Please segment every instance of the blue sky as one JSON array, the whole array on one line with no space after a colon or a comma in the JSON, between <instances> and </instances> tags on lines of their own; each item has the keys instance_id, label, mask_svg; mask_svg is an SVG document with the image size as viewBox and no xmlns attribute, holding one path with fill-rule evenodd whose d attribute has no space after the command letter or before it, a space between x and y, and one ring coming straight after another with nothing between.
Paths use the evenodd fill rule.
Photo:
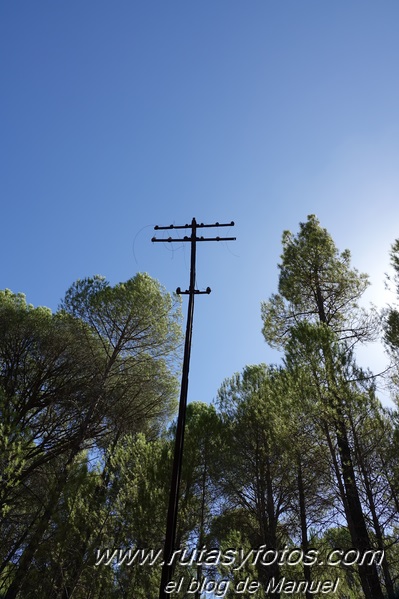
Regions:
<instances>
[{"instance_id":1,"label":"blue sky","mask_svg":"<svg viewBox=\"0 0 399 599\"><path fill-rule=\"evenodd\" d=\"M390 245L399 234L399 3L395 1L232 0L60 1L22 1L0 3L0 119L0 188L2 207L0 287L24 292L31 303L55 308L74 279L102 273L114 284L145 270L171 291L189 286L189 248L183 244L151 244L154 224L183 224L196 217L199 222L237 222L233 230L221 229L220 234L237 236L237 242L199 244L197 255L198 288L212 287L212 295L196 298L189 394L191 400L212 401L222 380L251 363L278 361L278 355L267 347L261 335L260 302L276 291L282 230L296 230L309 213L316 213L341 250L350 248L355 267L370 274L372 286L366 298L381 306L389 299L382 289ZM382 351L375 346L360 353L363 363L378 371L388 363Z\"/></svg>"}]
</instances>

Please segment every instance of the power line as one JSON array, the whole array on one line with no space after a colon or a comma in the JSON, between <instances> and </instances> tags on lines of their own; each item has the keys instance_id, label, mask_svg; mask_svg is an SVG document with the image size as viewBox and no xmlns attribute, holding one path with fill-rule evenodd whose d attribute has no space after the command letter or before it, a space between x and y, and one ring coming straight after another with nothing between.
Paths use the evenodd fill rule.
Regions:
<instances>
[{"instance_id":1,"label":"power line","mask_svg":"<svg viewBox=\"0 0 399 599\"><path fill-rule=\"evenodd\" d=\"M191 236L175 239L171 237L162 239L153 237L151 242L191 242L190 286L188 290L182 291L178 286L176 293L189 295L188 311L186 329L180 397L172 474L164 551L164 560L162 570L159 599L168 599L171 591L166 592L168 584L172 579L174 567L172 560L174 549L176 533L177 517L183 451L186 410L188 390L188 381L194 310L194 297L198 294L208 294L212 291L208 286L205 291L195 290L196 272L196 243L208 241L234 241L236 237L209 237L197 236L197 230L203 228L234 226L234 222L209 224L199 223L193 218L191 224L182 225L154 226L155 230L187 229L191 228Z\"/></svg>"}]
</instances>

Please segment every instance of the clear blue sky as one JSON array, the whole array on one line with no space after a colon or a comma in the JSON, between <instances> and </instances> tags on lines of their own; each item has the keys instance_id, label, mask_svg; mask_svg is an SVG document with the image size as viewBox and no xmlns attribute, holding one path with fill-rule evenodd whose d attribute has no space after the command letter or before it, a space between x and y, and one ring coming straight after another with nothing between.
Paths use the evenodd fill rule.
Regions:
<instances>
[{"instance_id":1,"label":"clear blue sky","mask_svg":"<svg viewBox=\"0 0 399 599\"><path fill-rule=\"evenodd\" d=\"M236 221L236 228L219 232L238 236L235 243L198 245L197 278L199 288L212 287L212 295L197 297L189 392L190 400L212 401L222 380L251 363L276 361L279 357L267 347L261 335L260 302L276 291L282 230L296 230L309 213L316 213L341 249L350 248L355 266L369 273L373 284L368 297L378 305L385 303L383 285L390 245L399 233L399 4L396 0L291 0L77 1L14 0L0 3L0 130L1 256L0 287L25 292L30 303L55 308L74 279L102 273L114 284L145 270L171 291L189 286L189 247L151 244L154 224L183 224L195 217L204 223ZM371 348L362 358L376 370L387 364L381 350Z\"/></svg>"}]
</instances>

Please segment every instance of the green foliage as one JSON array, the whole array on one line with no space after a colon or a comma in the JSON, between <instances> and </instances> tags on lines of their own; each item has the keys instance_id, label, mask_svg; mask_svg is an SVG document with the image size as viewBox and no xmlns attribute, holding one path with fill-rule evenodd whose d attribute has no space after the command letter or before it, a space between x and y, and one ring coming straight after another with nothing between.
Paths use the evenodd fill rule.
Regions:
<instances>
[{"instance_id":1,"label":"green foliage","mask_svg":"<svg viewBox=\"0 0 399 599\"><path fill-rule=\"evenodd\" d=\"M146 353L154 357L173 355L181 333L180 324L181 316L178 296L172 298L159 283L145 273L138 273L134 278L111 287L104 277L98 276L77 281L69 288L61 305L63 310L89 324L99 337L109 357L116 351L122 355L126 354L138 357Z\"/></svg>"},{"instance_id":2,"label":"green foliage","mask_svg":"<svg viewBox=\"0 0 399 599\"><path fill-rule=\"evenodd\" d=\"M118 522L114 517L117 504L111 505L111 497L122 499L128 494L124 486L127 476L117 483L115 462L111 458L121 440L141 432L155 440L175 411L178 382L176 375L181 337L181 317L179 301L171 296L155 281L145 274L139 274L130 280L112 287L100 276L76 282L68 291L59 311L54 315L46 308L36 308L26 303L25 296L7 291L0 292L0 462L2 466L1 515L0 586L7 589L7 598L16 597L22 587L24 596L79 597L80 589L92 587L100 598L104 591L112 595L115 582L112 567L94 583L93 555L101 543L113 545L126 533L126 542L135 526L134 543L139 542L137 524L142 521L141 506L150 503L144 488L151 470L149 465L139 486L141 494L136 501L136 511L128 518L120 512ZM152 515L142 522L143 532L152 522L157 531L158 544L162 536L163 508L159 498L167 496L163 485L151 505L162 511L162 518L157 522ZM100 459L98 469L93 468L87 460L87 455ZM136 479L144 463L135 461ZM135 442L136 453L140 445L140 435ZM121 535L115 536L110 522ZM124 456L118 450L122 466Z\"/></svg>"},{"instance_id":3,"label":"green foliage","mask_svg":"<svg viewBox=\"0 0 399 599\"><path fill-rule=\"evenodd\" d=\"M273 294L268 301L261 304L263 324L263 333L267 342L272 346L280 348L284 346L292 328L304 321L311 323L324 323L341 339L358 339L364 341L371 338L375 333L376 320L372 318L359 307L357 302L369 284L367 276L350 267L350 250L339 253L329 233L321 227L318 220L314 215L309 215L306 223L300 223L300 232L295 237L290 231L285 231L282 238L283 252L279 266L280 273L279 282L279 294Z\"/></svg>"},{"instance_id":4,"label":"green foliage","mask_svg":"<svg viewBox=\"0 0 399 599\"><path fill-rule=\"evenodd\" d=\"M390 306L382 312L385 345L388 350L391 360L390 379L393 395L398 403L399 373L399 310L396 301L396 305ZM390 258L392 266L394 270L394 281L396 286L397 298L399 298L399 239L396 239L391 248Z\"/></svg>"},{"instance_id":5,"label":"green foliage","mask_svg":"<svg viewBox=\"0 0 399 599\"><path fill-rule=\"evenodd\" d=\"M212 515L212 506L216 497L216 493L211 477L219 457L219 423L214 406L199 402L191 402L187 406L182 472L182 479L180 488L179 525L177 533L178 543L181 546L188 543L193 544L194 538L198 546L203 545L208 531ZM174 426L171 431L174 439Z\"/></svg>"},{"instance_id":6,"label":"green foliage","mask_svg":"<svg viewBox=\"0 0 399 599\"><path fill-rule=\"evenodd\" d=\"M127 563L135 549L163 550L176 423L170 424L176 408L181 337L180 302L146 274L139 274L128 281L112 286L100 275L77 281L69 288L57 314L28 304L23 294L0 291L0 594L8 599L47 597L54 599L105 599L158 597L161 573L160 556L156 565ZM311 214L296 235L284 231L278 292L262 304L263 334L269 344L284 349L284 367L251 365L222 382L215 406L193 401L187 408L176 545L189 551L200 548L242 551L241 557L263 545L275 551L316 549L323 564L265 565L248 560L238 571L223 562L175 566L174 580L186 579L176 598L187 598L187 583L193 578L231 581L225 597L236 597L235 586L248 578L262 583L253 597L266 599L264 587L270 577L322 581L340 577L339 597L358 599L364 590L356 566L327 565L328 552L364 546L365 537L371 547L385 549L387 559L378 572L390 599L399 573L398 515L399 511L399 422L397 412L380 408L373 376L356 365L352 344L372 338L378 329L375 318L359 308L358 301L369 281L350 266L350 251L339 252L329 234ZM397 359L399 328L398 312L393 308L386 313L385 338L393 360ZM97 550L127 551L125 562L96 565ZM391 257L395 272L399 273L399 240L395 241ZM364 521L366 533L362 538L352 524Z\"/></svg>"},{"instance_id":7,"label":"green foliage","mask_svg":"<svg viewBox=\"0 0 399 599\"><path fill-rule=\"evenodd\" d=\"M225 499L223 511L228 512L233 506L248 514L247 525L243 531L254 548L264 544L277 550L284 546L286 536L285 527L296 490L296 465L295 452L290 451L292 447L291 438L293 424L290 411L290 397L286 394L285 373L281 369L262 365L246 367L241 375L238 374L224 382L218 393L218 405L221 421L223 425L222 436L224 447L229 449L221 452L218 465L217 482ZM274 564L269 567L256 566L258 580L264 583L270 577L279 576L279 568Z\"/></svg>"},{"instance_id":8,"label":"green foliage","mask_svg":"<svg viewBox=\"0 0 399 599\"><path fill-rule=\"evenodd\" d=\"M352 349L355 343L374 339L378 330L376 317L358 306L358 301L368 284L368 277L350 266L349 250L339 253L330 235L311 214L295 236L287 230L283 233L279 283L279 293L272 296L269 301L262 304L263 334L269 345L285 349L287 366L291 373L305 373L300 377L307 382L305 393L312 398L314 406L308 413L312 418L315 430L324 440L325 447L329 450L331 467L351 536L353 546L363 551L371 547L367 509L370 510L372 525L377 535L379 548L383 543L380 522L381 518L373 499L377 491L373 489L365 459L365 449L359 442L358 431L353 428L353 418L358 412L359 397L370 406L370 396L360 388L367 377L356 367ZM383 598L377 569L360 565L358 569L366 599ZM302 538L306 525L306 501L302 495L301 513ZM388 570L384 564L384 576L388 590L391 583ZM302 476L300 487L304 492ZM297 464L302 469L301 458Z\"/></svg>"},{"instance_id":9,"label":"green foliage","mask_svg":"<svg viewBox=\"0 0 399 599\"><path fill-rule=\"evenodd\" d=\"M120 427L129 426L124 430L132 430L133 418L136 423L136 430L141 430L146 423L152 422L152 426L159 425L172 416L176 407L177 381L175 375L179 363L177 351L181 340L181 314L179 297L172 298L160 284L144 273L140 273L128 281L111 287L104 278L98 276L77 281L67 292L64 300L61 304L62 311L80 319L89 326L93 337L101 343L106 357L103 375L108 392L116 399L113 410L113 417L117 419Z\"/></svg>"}]
</instances>

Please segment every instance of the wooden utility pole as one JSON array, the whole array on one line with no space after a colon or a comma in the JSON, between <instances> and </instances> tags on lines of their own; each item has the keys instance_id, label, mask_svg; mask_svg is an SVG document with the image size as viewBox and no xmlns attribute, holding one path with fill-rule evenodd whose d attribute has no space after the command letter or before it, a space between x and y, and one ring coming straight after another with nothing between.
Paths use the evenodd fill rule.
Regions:
<instances>
[{"instance_id":1,"label":"wooden utility pole","mask_svg":"<svg viewBox=\"0 0 399 599\"><path fill-rule=\"evenodd\" d=\"M236 237L215 237L211 238L197 237L197 229L204 228L234 226L234 222L209 224L198 224L194 217L190 225L155 226L154 230L185 229L191 228L191 236L177 239L168 238L160 239L153 237L152 242L191 242L191 250L190 284L188 290L182 292L179 286L175 293L189 295L188 310L184 351L179 410L176 434L173 466L169 502L161 581L159 599L169 599L170 591L166 592L167 585L172 579L174 567L172 558L175 547L176 528L183 449L188 386L188 380L194 309L194 295L199 294L208 294L212 291L209 287L204 291L195 290L196 270L196 242L209 241L234 241Z\"/></svg>"}]
</instances>

